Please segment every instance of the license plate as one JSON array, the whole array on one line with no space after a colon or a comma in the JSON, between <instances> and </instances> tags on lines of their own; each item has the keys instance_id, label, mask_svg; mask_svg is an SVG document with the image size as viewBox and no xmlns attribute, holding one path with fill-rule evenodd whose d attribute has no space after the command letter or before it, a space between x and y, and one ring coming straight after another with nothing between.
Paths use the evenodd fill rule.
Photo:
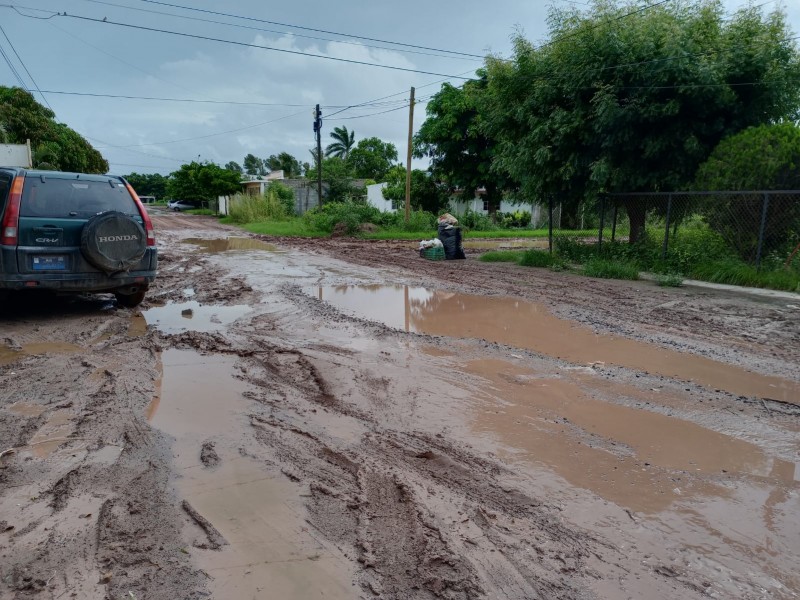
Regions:
<instances>
[{"instance_id":1,"label":"license plate","mask_svg":"<svg viewBox=\"0 0 800 600\"><path fill-rule=\"evenodd\" d=\"M64 256L39 256L37 257L33 257L33 270L37 271L44 270L66 270L66 261Z\"/></svg>"}]
</instances>

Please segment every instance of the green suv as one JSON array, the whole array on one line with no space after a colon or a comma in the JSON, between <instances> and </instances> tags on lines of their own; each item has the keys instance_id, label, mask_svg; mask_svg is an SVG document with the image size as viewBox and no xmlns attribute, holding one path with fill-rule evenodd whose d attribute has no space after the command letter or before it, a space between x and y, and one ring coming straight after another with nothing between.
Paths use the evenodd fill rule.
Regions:
<instances>
[{"instance_id":1,"label":"green suv","mask_svg":"<svg viewBox=\"0 0 800 600\"><path fill-rule=\"evenodd\" d=\"M157 252L153 227L147 212L130 184L120 177L0 167L0 300L12 291L42 289L60 292L93 293L114 293L119 304L126 307L134 307L143 300L150 283L156 278Z\"/></svg>"}]
</instances>

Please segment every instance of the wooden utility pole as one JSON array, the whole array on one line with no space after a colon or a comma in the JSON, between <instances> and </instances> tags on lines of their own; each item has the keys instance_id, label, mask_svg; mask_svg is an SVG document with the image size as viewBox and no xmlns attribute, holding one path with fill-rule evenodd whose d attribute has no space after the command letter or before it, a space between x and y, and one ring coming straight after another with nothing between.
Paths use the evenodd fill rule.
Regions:
<instances>
[{"instance_id":1,"label":"wooden utility pole","mask_svg":"<svg viewBox=\"0 0 800 600\"><path fill-rule=\"evenodd\" d=\"M409 118L408 145L407 158L406 190L405 197L405 222L408 223L410 219L411 176L412 145L413 129L413 118L415 98L415 88L411 86L410 95Z\"/></svg>"}]
</instances>

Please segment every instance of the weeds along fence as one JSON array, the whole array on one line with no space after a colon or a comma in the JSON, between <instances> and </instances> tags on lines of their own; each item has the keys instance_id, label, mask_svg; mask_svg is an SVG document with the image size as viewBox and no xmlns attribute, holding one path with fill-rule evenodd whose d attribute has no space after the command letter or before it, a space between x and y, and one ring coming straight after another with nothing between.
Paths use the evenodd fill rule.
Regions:
<instances>
[{"instance_id":1,"label":"weeds along fence","mask_svg":"<svg viewBox=\"0 0 800 600\"><path fill-rule=\"evenodd\" d=\"M548 205L547 218L550 251L579 244L594 246L598 251L610 242L631 242L646 245L664 261L676 258L674 254L686 251L687 244L712 259L724 257L741 261L759 268L766 262L800 263L800 191L748 191L744 192L701 192L621 193L602 195L593 203L586 203L569 212L553 198Z\"/></svg>"}]
</instances>

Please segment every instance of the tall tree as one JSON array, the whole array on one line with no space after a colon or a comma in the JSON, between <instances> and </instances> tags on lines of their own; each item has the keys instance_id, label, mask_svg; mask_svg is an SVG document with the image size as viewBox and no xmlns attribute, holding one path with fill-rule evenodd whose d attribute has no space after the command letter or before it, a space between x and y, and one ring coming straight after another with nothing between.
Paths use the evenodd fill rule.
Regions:
<instances>
[{"instance_id":1,"label":"tall tree","mask_svg":"<svg viewBox=\"0 0 800 600\"><path fill-rule=\"evenodd\" d=\"M182 165L179 170L171 173L167 188L170 196L176 199L191 200L200 200L208 206L213 204L219 196L226 196L241 190L240 175L233 171L225 169L213 163L202 163L194 161L191 163Z\"/></svg>"},{"instance_id":2,"label":"tall tree","mask_svg":"<svg viewBox=\"0 0 800 600\"><path fill-rule=\"evenodd\" d=\"M354 131L348 132L347 127L335 127L330 135L335 141L326 147L325 156L332 156L346 160L349 158L349 155L355 143L355 135Z\"/></svg>"},{"instance_id":3,"label":"tall tree","mask_svg":"<svg viewBox=\"0 0 800 600\"><path fill-rule=\"evenodd\" d=\"M485 133L498 142L494 168L518 180L529 197L543 201L550 193L566 201L578 201L601 192L659 191L678 189L691 183L697 168L724 137L750 126L785 118L798 118L800 60L783 12L779 10L766 14L757 6L744 7L728 18L720 0L677 1L655 5L642 10L638 3L611 0L593 3L587 10L550 8L550 40L538 48L518 35L512 61L489 59ZM644 205L631 200L626 206L631 222L631 243L644 228Z\"/></svg>"},{"instance_id":4,"label":"tall tree","mask_svg":"<svg viewBox=\"0 0 800 600\"><path fill-rule=\"evenodd\" d=\"M376 137L361 139L351 152L347 161L357 178L372 179L378 181L383 181L394 162L398 160L397 148L392 143L384 142Z\"/></svg>"},{"instance_id":5,"label":"tall tree","mask_svg":"<svg viewBox=\"0 0 800 600\"><path fill-rule=\"evenodd\" d=\"M252 176L263 176L267 174L268 170L263 160L250 153L249 153L244 157L243 164L245 173Z\"/></svg>"},{"instance_id":6,"label":"tall tree","mask_svg":"<svg viewBox=\"0 0 800 600\"><path fill-rule=\"evenodd\" d=\"M272 155L265 160L265 164L270 171L283 170L285 178L295 178L300 176L301 172L301 166L298 160L293 156L287 152L282 152L277 155Z\"/></svg>"},{"instance_id":7,"label":"tall tree","mask_svg":"<svg viewBox=\"0 0 800 600\"><path fill-rule=\"evenodd\" d=\"M790 122L749 128L723 140L699 168L695 183L696 189L721 191L738 190L800 190L800 127ZM759 232L758 224L765 215L762 249L764 254L775 251L788 253L800 240L800 203L795 196L775 195L770 198L766 215L762 213L764 206L761 193L751 197L731 196L722 195L713 197L704 203L704 216L710 228L718 232L743 260L752 261L757 255Z\"/></svg>"},{"instance_id":8,"label":"tall tree","mask_svg":"<svg viewBox=\"0 0 800 600\"><path fill-rule=\"evenodd\" d=\"M430 173L419 169L413 169L411 175L411 194L410 203L413 210L422 210L437 214L449 204L448 191L445 187L438 184ZM404 206L406 191L406 168L401 165L396 165L388 171L386 178L387 185L382 192L385 199L391 200L394 208L399 209Z\"/></svg>"},{"instance_id":9,"label":"tall tree","mask_svg":"<svg viewBox=\"0 0 800 600\"><path fill-rule=\"evenodd\" d=\"M240 174L244 173L243 172L243 169L241 165L234 161L231 161L226 164L224 168L228 170L236 172Z\"/></svg>"},{"instance_id":10,"label":"tall tree","mask_svg":"<svg viewBox=\"0 0 800 600\"><path fill-rule=\"evenodd\" d=\"M166 197L168 180L165 176L158 174L141 174L134 172L124 177L133 187L139 195L149 196L153 196L160 199Z\"/></svg>"},{"instance_id":11,"label":"tall tree","mask_svg":"<svg viewBox=\"0 0 800 600\"><path fill-rule=\"evenodd\" d=\"M46 168L77 172L104 173L108 171L109 165L102 155L84 138L66 125L55 121L55 114L49 109L41 105L25 90L0 86L0 124L5 132L5 136L9 143L25 144L26 139L30 139L35 158Z\"/></svg>"},{"instance_id":12,"label":"tall tree","mask_svg":"<svg viewBox=\"0 0 800 600\"><path fill-rule=\"evenodd\" d=\"M445 182L452 192L459 191L465 199L473 199L478 188L485 188L484 198L488 200L490 212L495 212L499 207L504 189L515 187L504 171L492 169L497 143L483 131L482 103L487 85L486 71L480 70L477 80L467 82L460 88L445 83L439 92L427 104L427 118L414 138L414 154L418 157L429 157L431 161L430 169L435 179Z\"/></svg>"}]
</instances>

